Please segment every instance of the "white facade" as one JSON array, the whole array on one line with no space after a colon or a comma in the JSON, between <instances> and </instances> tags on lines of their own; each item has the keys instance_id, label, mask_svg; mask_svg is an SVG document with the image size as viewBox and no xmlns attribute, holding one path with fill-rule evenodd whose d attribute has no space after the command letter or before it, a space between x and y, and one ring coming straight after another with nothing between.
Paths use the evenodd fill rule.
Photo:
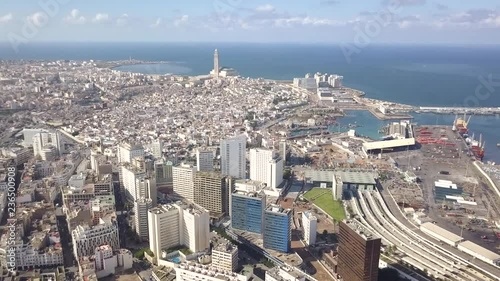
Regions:
<instances>
[{"instance_id":1,"label":"white facade","mask_svg":"<svg viewBox=\"0 0 500 281\"><path fill-rule=\"evenodd\" d=\"M173 191L180 196L191 201L194 201L194 180L195 168L191 166L187 165L179 165L181 166L176 166L172 168L173 180Z\"/></svg>"},{"instance_id":2,"label":"white facade","mask_svg":"<svg viewBox=\"0 0 500 281\"><path fill-rule=\"evenodd\" d=\"M50 154L54 152L57 156L61 156L64 151L64 145L62 141L60 133L56 131L56 132L52 133L46 132L42 132L35 134L32 138L33 148L33 152L35 157L40 156L38 157L46 158Z\"/></svg>"},{"instance_id":3,"label":"white facade","mask_svg":"<svg viewBox=\"0 0 500 281\"><path fill-rule=\"evenodd\" d=\"M224 238L221 244L215 245L212 251L212 266L219 269L234 272L238 269L238 248L229 241Z\"/></svg>"},{"instance_id":4,"label":"white facade","mask_svg":"<svg viewBox=\"0 0 500 281\"><path fill-rule=\"evenodd\" d=\"M102 245L95 248L95 269L97 278L105 277L115 273L115 270L118 265L117 259L115 255L113 255L113 248L109 245Z\"/></svg>"},{"instance_id":5,"label":"white facade","mask_svg":"<svg viewBox=\"0 0 500 281\"><path fill-rule=\"evenodd\" d=\"M316 243L317 227L317 218L309 212L305 210L302 214L302 220L304 241L305 241L307 245L312 245Z\"/></svg>"},{"instance_id":6,"label":"white facade","mask_svg":"<svg viewBox=\"0 0 500 281\"><path fill-rule=\"evenodd\" d=\"M148 210L153 207L153 203L151 199L147 198L138 198L134 203L134 225L136 234L143 240L149 240L148 215Z\"/></svg>"},{"instance_id":7,"label":"white facade","mask_svg":"<svg viewBox=\"0 0 500 281\"><path fill-rule=\"evenodd\" d=\"M149 210L148 214L149 234L149 240L150 248L154 255L155 259L161 256L162 250L177 246L180 244L180 215L178 209L172 204L168 205L162 205Z\"/></svg>"},{"instance_id":8,"label":"white facade","mask_svg":"<svg viewBox=\"0 0 500 281\"><path fill-rule=\"evenodd\" d=\"M227 271L222 272L214 268L206 266L199 264L183 264L175 265L176 281L219 281L223 280L228 281L246 281L248 280L246 276L231 272Z\"/></svg>"},{"instance_id":9,"label":"white facade","mask_svg":"<svg viewBox=\"0 0 500 281\"><path fill-rule=\"evenodd\" d=\"M94 226L82 225L77 226L72 232L73 245L73 249L75 257L88 256L94 254L95 248L101 245L108 244L114 249L119 249L119 232L118 225L115 221L111 222L105 222L101 219L100 224Z\"/></svg>"},{"instance_id":10,"label":"white facade","mask_svg":"<svg viewBox=\"0 0 500 281\"><path fill-rule=\"evenodd\" d=\"M63 253L61 248L57 249L53 248L40 251L29 244L25 243L21 241L17 241L15 245L15 259L16 267L23 269L36 267L51 266L56 266L63 265L64 263Z\"/></svg>"},{"instance_id":11,"label":"white facade","mask_svg":"<svg viewBox=\"0 0 500 281\"><path fill-rule=\"evenodd\" d=\"M245 135L242 135L227 139L221 141L220 148L221 169L221 173L224 175L242 179L246 178L246 143L247 139Z\"/></svg>"},{"instance_id":12,"label":"white facade","mask_svg":"<svg viewBox=\"0 0 500 281\"><path fill-rule=\"evenodd\" d=\"M209 172L214 170L213 163L214 155L213 151L210 151L197 149L196 151L197 171L204 171Z\"/></svg>"},{"instance_id":13,"label":"white facade","mask_svg":"<svg viewBox=\"0 0 500 281\"><path fill-rule=\"evenodd\" d=\"M138 157L143 157L144 155L144 148L140 145L131 145L127 143L123 143L118 146L117 154L119 163L131 163L133 158Z\"/></svg>"},{"instance_id":14,"label":"white facade","mask_svg":"<svg viewBox=\"0 0 500 281\"><path fill-rule=\"evenodd\" d=\"M161 159L163 155L163 144L162 140L155 140L151 145L151 153L154 157L156 159Z\"/></svg>"},{"instance_id":15,"label":"white facade","mask_svg":"<svg viewBox=\"0 0 500 281\"><path fill-rule=\"evenodd\" d=\"M156 180L152 178L148 178L146 179L138 179L137 178L135 188L136 186L135 195L136 197L133 199L137 200L141 198L151 199L152 203L152 206L156 206L157 202L157 191Z\"/></svg>"},{"instance_id":16,"label":"white facade","mask_svg":"<svg viewBox=\"0 0 500 281\"><path fill-rule=\"evenodd\" d=\"M149 224L149 237L150 247L156 258L161 256L162 251L175 246L182 245L186 246L193 252L197 252L202 251L208 248L210 243L209 239L210 235L209 222L209 215L207 210L193 204L187 204L180 201L173 204L162 205L149 210L148 218Z\"/></svg>"},{"instance_id":17,"label":"white facade","mask_svg":"<svg viewBox=\"0 0 500 281\"><path fill-rule=\"evenodd\" d=\"M265 183L269 187L273 188L277 188L281 184L283 180L283 161L276 152L272 150L262 149L250 149L250 179L255 181L259 181Z\"/></svg>"},{"instance_id":18,"label":"white facade","mask_svg":"<svg viewBox=\"0 0 500 281\"><path fill-rule=\"evenodd\" d=\"M265 277L265 281L305 281L306 279L304 274L286 266L282 266L278 267L275 267L267 271L266 272Z\"/></svg>"},{"instance_id":19,"label":"white facade","mask_svg":"<svg viewBox=\"0 0 500 281\"><path fill-rule=\"evenodd\" d=\"M123 188L128 199L133 201L139 198L136 191L137 191L136 185L138 180L143 180L146 176L144 171L140 171L136 169L129 166L122 166L121 169L121 175L123 183Z\"/></svg>"}]
</instances>

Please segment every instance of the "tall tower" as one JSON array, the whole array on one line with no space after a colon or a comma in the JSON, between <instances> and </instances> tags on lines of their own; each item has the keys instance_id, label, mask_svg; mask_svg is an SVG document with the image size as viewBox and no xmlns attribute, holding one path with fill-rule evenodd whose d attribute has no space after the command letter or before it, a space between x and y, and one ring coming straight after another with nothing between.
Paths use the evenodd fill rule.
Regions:
<instances>
[{"instance_id":1,"label":"tall tower","mask_svg":"<svg viewBox=\"0 0 500 281\"><path fill-rule=\"evenodd\" d=\"M219 56L218 51L219 50L215 49L214 56L214 73L213 71L214 77L218 78L219 76Z\"/></svg>"}]
</instances>

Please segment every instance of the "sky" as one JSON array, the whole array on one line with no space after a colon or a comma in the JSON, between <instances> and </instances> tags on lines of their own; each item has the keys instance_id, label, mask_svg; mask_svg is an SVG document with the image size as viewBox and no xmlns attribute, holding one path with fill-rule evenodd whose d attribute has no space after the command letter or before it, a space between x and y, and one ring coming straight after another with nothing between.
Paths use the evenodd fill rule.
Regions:
<instances>
[{"instance_id":1,"label":"sky","mask_svg":"<svg viewBox=\"0 0 500 281\"><path fill-rule=\"evenodd\" d=\"M135 0L0 0L0 42L20 41L25 42L47 41L86 42L294 42L306 43L327 42L338 43L349 42L430 44L434 43L453 44L500 44L500 1L496 0L253 0Z\"/></svg>"}]
</instances>

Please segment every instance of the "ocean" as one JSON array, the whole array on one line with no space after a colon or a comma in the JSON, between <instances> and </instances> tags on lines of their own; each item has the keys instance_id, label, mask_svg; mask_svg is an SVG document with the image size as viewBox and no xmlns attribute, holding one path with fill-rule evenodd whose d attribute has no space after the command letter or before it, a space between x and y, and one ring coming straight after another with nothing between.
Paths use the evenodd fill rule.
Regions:
<instances>
[{"instance_id":1,"label":"ocean","mask_svg":"<svg viewBox=\"0 0 500 281\"><path fill-rule=\"evenodd\" d=\"M422 45L418 46L402 45L371 45L352 55L348 61L339 45L327 44L268 44L246 43L65 43L33 43L21 47L19 52L15 53L7 44L0 44L0 59L51 60L126 60L130 58L152 62L167 61L171 63L161 64L122 66L117 69L152 74L162 74L171 73L191 75L207 74L212 69L214 49L219 49L220 65L235 68L242 76L255 78L259 77L280 80L290 80L295 77L302 77L307 73L319 72L337 74L344 76L344 85L364 91L367 97L420 106L477 106L500 107L500 46L466 46ZM500 150L496 145L500 140L500 117L473 116L468 128L478 136L482 132L486 145L486 160L500 162ZM367 112L351 112L342 122L359 124L358 133L373 137L384 123L376 119ZM434 125L451 125L455 117L430 114L415 114L415 123ZM493 83L487 83L492 77Z\"/></svg>"}]
</instances>

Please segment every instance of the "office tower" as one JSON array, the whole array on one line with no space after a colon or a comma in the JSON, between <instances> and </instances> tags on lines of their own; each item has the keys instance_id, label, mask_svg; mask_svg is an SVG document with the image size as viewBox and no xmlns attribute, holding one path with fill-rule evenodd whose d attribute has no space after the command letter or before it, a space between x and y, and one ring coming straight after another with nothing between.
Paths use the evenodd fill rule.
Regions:
<instances>
[{"instance_id":1,"label":"office tower","mask_svg":"<svg viewBox=\"0 0 500 281\"><path fill-rule=\"evenodd\" d=\"M136 189L135 194L134 201L141 198L151 199L153 207L154 206L156 206L157 202L157 190L155 180L156 179L148 177L146 178L140 178L136 180L136 184L135 187Z\"/></svg>"},{"instance_id":2,"label":"office tower","mask_svg":"<svg viewBox=\"0 0 500 281\"><path fill-rule=\"evenodd\" d=\"M221 141L220 148L221 170L222 174L225 175L243 179L246 178L246 135L240 135L235 137L227 139Z\"/></svg>"},{"instance_id":3,"label":"office tower","mask_svg":"<svg viewBox=\"0 0 500 281\"><path fill-rule=\"evenodd\" d=\"M213 245L212 252L212 266L222 270L226 270L232 272L236 272L238 265L238 248L228 240L224 238L220 238L215 241Z\"/></svg>"},{"instance_id":4,"label":"office tower","mask_svg":"<svg viewBox=\"0 0 500 281\"><path fill-rule=\"evenodd\" d=\"M238 230L262 234L263 230L263 219L266 206L266 196L264 192L236 190L231 196L231 211L230 209L231 217L231 227Z\"/></svg>"},{"instance_id":5,"label":"office tower","mask_svg":"<svg viewBox=\"0 0 500 281\"><path fill-rule=\"evenodd\" d=\"M61 137L60 133L57 131L51 133L49 132L41 132L34 135L32 139L34 156L36 157L38 156L42 158L42 160L46 160L47 156L50 155L49 158L56 156L60 157L64 151L64 144Z\"/></svg>"},{"instance_id":6,"label":"office tower","mask_svg":"<svg viewBox=\"0 0 500 281\"><path fill-rule=\"evenodd\" d=\"M229 197L233 190L233 181L231 177L222 176L220 173L214 172L196 172L194 179L194 202L209 211L212 218L221 218L226 215L229 215Z\"/></svg>"},{"instance_id":7,"label":"office tower","mask_svg":"<svg viewBox=\"0 0 500 281\"><path fill-rule=\"evenodd\" d=\"M214 155L213 151L197 149L196 151L197 171L202 171L209 172L214 170L213 164Z\"/></svg>"},{"instance_id":8,"label":"office tower","mask_svg":"<svg viewBox=\"0 0 500 281\"><path fill-rule=\"evenodd\" d=\"M137 184L137 180L141 180L146 178L146 173L143 171L133 167L130 165L121 166L120 175L122 182L121 186L125 195L128 200L132 202L139 198L137 195L137 190L136 186Z\"/></svg>"},{"instance_id":9,"label":"office tower","mask_svg":"<svg viewBox=\"0 0 500 281\"><path fill-rule=\"evenodd\" d=\"M219 76L219 69L220 71L219 62L219 54L217 49L215 49L214 56L214 65L213 74L215 78L218 78Z\"/></svg>"},{"instance_id":10,"label":"office tower","mask_svg":"<svg viewBox=\"0 0 500 281\"><path fill-rule=\"evenodd\" d=\"M159 139L151 143L151 153L155 159L161 159L163 155L163 141Z\"/></svg>"},{"instance_id":11,"label":"office tower","mask_svg":"<svg viewBox=\"0 0 500 281\"><path fill-rule=\"evenodd\" d=\"M158 206L150 209L148 214L149 232L149 238L150 248L154 254L155 258L160 257L163 250L176 246L183 245L187 247L193 252L199 252L209 248L209 234L210 232L208 211L201 207L195 204L181 201L176 202L176 203Z\"/></svg>"},{"instance_id":12,"label":"office tower","mask_svg":"<svg viewBox=\"0 0 500 281\"><path fill-rule=\"evenodd\" d=\"M262 149L250 149L250 179L261 182L266 183L267 187L276 188L282 183L283 179L283 161L276 152L272 150Z\"/></svg>"},{"instance_id":13,"label":"office tower","mask_svg":"<svg viewBox=\"0 0 500 281\"><path fill-rule=\"evenodd\" d=\"M153 208L153 202L151 199L143 198L138 198L134 203L134 223L135 231L141 240L146 241L149 239L148 215L148 210Z\"/></svg>"},{"instance_id":14,"label":"office tower","mask_svg":"<svg viewBox=\"0 0 500 281\"><path fill-rule=\"evenodd\" d=\"M185 164L181 164L172 168L173 180L173 192L183 198L187 199L194 202L194 181L195 167Z\"/></svg>"},{"instance_id":15,"label":"office tower","mask_svg":"<svg viewBox=\"0 0 500 281\"><path fill-rule=\"evenodd\" d=\"M287 147L286 140L281 140L279 143L279 154L285 165L286 161L287 151Z\"/></svg>"},{"instance_id":16,"label":"office tower","mask_svg":"<svg viewBox=\"0 0 500 281\"><path fill-rule=\"evenodd\" d=\"M119 231L117 222L114 220L106 220L100 219L99 224L91 226L92 225L78 225L72 232L73 249L75 257L89 256L94 254L95 248L104 244L108 244L115 250L119 249Z\"/></svg>"},{"instance_id":17,"label":"office tower","mask_svg":"<svg viewBox=\"0 0 500 281\"><path fill-rule=\"evenodd\" d=\"M338 272L344 280L361 281L377 281L378 277L378 269L381 244L381 239L375 236L367 229L355 220L353 220L340 222L339 227L338 264Z\"/></svg>"},{"instance_id":18,"label":"office tower","mask_svg":"<svg viewBox=\"0 0 500 281\"><path fill-rule=\"evenodd\" d=\"M316 240L317 230L317 219L312 213L308 211L304 211L302 214L302 219L303 231L304 241L305 241L307 245L311 245L315 244Z\"/></svg>"},{"instance_id":19,"label":"office tower","mask_svg":"<svg viewBox=\"0 0 500 281\"><path fill-rule=\"evenodd\" d=\"M291 238L291 233L292 211L289 209L284 209L279 206L273 204L266 208L264 215L263 246L265 248L283 252L288 252L290 248Z\"/></svg>"},{"instance_id":20,"label":"office tower","mask_svg":"<svg viewBox=\"0 0 500 281\"><path fill-rule=\"evenodd\" d=\"M172 192L173 178L173 174L172 170L173 166L173 162L171 161L160 160L156 160L154 164L154 170L156 179L157 189L157 190L162 192L168 194Z\"/></svg>"},{"instance_id":21,"label":"office tower","mask_svg":"<svg viewBox=\"0 0 500 281\"><path fill-rule=\"evenodd\" d=\"M132 159L136 157L143 157L144 155L144 148L139 144L135 144L123 143L118 146L117 152L118 162L121 163L128 163L132 162Z\"/></svg>"}]
</instances>

